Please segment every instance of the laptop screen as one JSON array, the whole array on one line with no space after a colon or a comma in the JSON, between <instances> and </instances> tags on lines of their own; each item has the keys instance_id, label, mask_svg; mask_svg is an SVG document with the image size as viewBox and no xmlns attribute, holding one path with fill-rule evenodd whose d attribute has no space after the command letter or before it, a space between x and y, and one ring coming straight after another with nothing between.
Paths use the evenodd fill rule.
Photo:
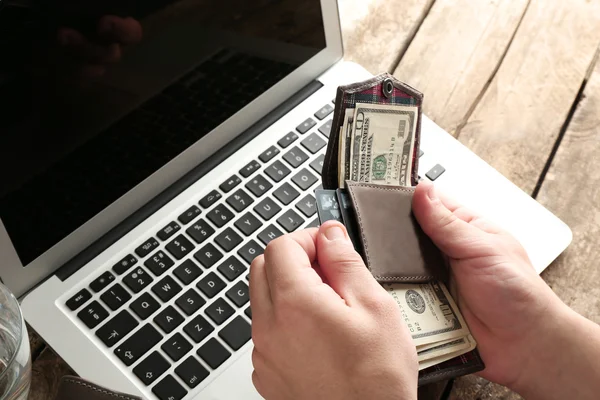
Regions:
<instances>
[{"instance_id":1,"label":"laptop screen","mask_svg":"<svg viewBox=\"0 0 600 400\"><path fill-rule=\"evenodd\" d=\"M18 1L0 3L0 177L0 217L24 266L54 245L320 51L326 47L320 0L150 0L144 1L122 0L82 1L76 0Z\"/></svg>"}]
</instances>

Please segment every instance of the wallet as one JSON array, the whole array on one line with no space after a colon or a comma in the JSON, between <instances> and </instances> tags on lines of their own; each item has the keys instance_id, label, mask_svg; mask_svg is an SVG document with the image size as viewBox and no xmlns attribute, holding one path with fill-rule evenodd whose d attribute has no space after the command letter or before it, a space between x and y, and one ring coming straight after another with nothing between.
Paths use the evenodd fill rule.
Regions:
<instances>
[{"instance_id":1,"label":"wallet","mask_svg":"<svg viewBox=\"0 0 600 400\"><path fill-rule=\"evenodd\" d=\"M419 180L418 172L423 96L418 90L398 80L388 73L384 73L365 81L338 87L335 102L335 108L331 132L339 132L344 122L346 108L354 108L356 103L405 105L416 106L418 110L412 163L411 186L391 186L345 180L345 188L349 195L354 214L351 239L363 258L367 267L375 279L380 283L422 283L434 280L442 281L449 287L449 273L443 254L421 229L412 212L412 199ZM483 370L485 366L476 348L467 353L419 372L419 386L437 381L456 377ZM330 134L321 176L323 189L333 190L338 188L338 135Z\"/></svg>"}]
</instances>

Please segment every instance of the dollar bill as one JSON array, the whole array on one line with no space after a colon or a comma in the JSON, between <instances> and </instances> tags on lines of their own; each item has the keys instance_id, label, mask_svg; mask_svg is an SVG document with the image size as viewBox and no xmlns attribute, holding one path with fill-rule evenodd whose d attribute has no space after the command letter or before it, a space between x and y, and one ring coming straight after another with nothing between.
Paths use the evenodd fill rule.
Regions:
<instances>
[{"instance_id":1,"label":"dollar bill","mask_svg":"<svg viewBox=\"0 0 600 400\"><path fill-rule=\"evenodd\" d=\"M449 294L444 284L440 282L434 281L421 284L384 284L383 286L394 299L400 308L405 323L409 329L415 346L423 345L450 339L454 339L467 336L470 332L458 308Z\"/></svg>"},{"instance_id":2,"label":"dollar bill","mask_svg":"<svg viewBox=\"0 0 600 400\"><path fill-rule=\"evenodd\" d=\"M376 183L378 184L411 186L412 165L418 114L418 108L413 106L387 105L356 103L352 126L350 165L350 178L355 181Z\"/></svg>"},{"instance_id":3,"label":"dollar bill","mask_svg":"<svg viewBox=\"0 0 600 400\"><path fill-rule=\"evenodd\" d=\"M434 346L426 350L417 351L418 359L419 362L439 357L448 354L456 352L470 347L471 341L468 339L470 335L468 336L450 340L445 342L441 344L437 344Z\"/></svg>"},{"instance_id":4,"label":"dollar bill","mask_svg":"<svg viewBox=\"0 0 600 400\"><path fill-rule=\"evenodd\" d=\"M465 338L469 343L468 347L433 358L427 360L419 361L419 365L418 369L422 370L441 363L449 360L472 351L476 347L476 343L470 335Z\"/></svg>"},{"instance_id":5,"label":"dollar bill","mask_svg":"<svg viewBox=\"0 0 600 400\"><path fill-rule=\"evenodd\" d=\"M350 178L350 163L349 163L351 151L351 145L352 127L354 115L354 108L349 108L345 110L345 115L344 122L341 129L339 145L340 144L338 151L339 151L340 166L338 169L338 188L345 188L345 180Z\"/></svg>"}]
</instances>

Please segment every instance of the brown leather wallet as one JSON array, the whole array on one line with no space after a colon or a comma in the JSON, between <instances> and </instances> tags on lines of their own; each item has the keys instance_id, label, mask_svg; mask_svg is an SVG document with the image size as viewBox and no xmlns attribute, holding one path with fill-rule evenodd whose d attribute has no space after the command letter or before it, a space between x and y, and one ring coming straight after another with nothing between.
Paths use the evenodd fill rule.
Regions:
<instances>
[{"instance_id":1,"label":"brown leather wallet","mask_svg":"<svg viewBox=\"0 0 600 400\"><path fill-rule=\"evenodd\" d=\"M76 376L66 375L61 380L55 400L139 400L143 400L139 397L115 391L95 384L82 378Z\"/></svg>"}]
</instances>

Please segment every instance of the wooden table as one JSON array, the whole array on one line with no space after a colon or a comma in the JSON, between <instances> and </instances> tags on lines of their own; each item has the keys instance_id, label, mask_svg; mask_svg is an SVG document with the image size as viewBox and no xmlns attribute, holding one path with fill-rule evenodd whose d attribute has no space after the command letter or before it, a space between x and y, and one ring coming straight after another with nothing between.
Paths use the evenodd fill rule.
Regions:
<instances>
[{"instance_id":1,"label":"wooden table","mask_svg":"<svg viewBox=\"0 0 600 400\"><path fill-rule=\"evenodd\" d=\"M600 148L600 65L597 61L600 42L600 2L594 0L362 0L339 0L347 58L361 64L374 74L386 71L424 92L424 113L558 216L570 226L574 234L573 243L541 276L566 303L578 312L596 322L600 322L600 270L596 267L600 254L600 175L600 158L596 155ZM59 378L71 370L33 334L31 341L34 359L31 399L48 400L53 398ZM517 399L521 397L507 389L474 376L456 379L450 387L449 399ZM446 387L441 384L421 389L420 398L439 398Z\"/></svg>"}]
</instances>

